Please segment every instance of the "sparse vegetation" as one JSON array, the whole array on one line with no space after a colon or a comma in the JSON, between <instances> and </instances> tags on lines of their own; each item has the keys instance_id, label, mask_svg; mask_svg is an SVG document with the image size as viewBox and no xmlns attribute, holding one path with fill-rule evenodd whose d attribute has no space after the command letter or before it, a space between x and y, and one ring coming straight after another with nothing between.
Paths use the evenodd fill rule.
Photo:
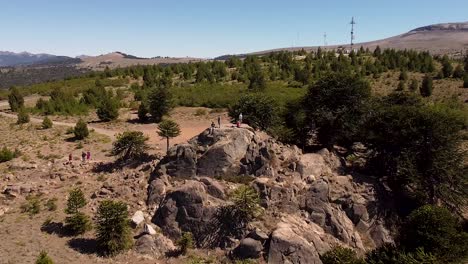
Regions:
<instances>
[{"instance_id":1,"label":"sparse vegetation","mask_svg":"<svg viewBox=\"0 0 468 264\"><path fill-rule=\"evenodd\" d=\"M56 198L51 198L46 201L45 206L46 207L48 211L56 211L57 209L57 205L56 203L58 199Z\"/></svg>"},{"instance_id":2,"label":"sparse vegetation","mask_svg":"<svg viewBox=\"0 0 468 264\"><path fill-rule=\"evenodd\" d=\"M31 195L30 195L26 197L26 202L20 206L23 213L27 213L30 217L32 217L37 214L39 214L41 210L41 206L40 202L39 197Z\"/></svg>"},{"instance_id":3,"label":"sparse vegetation","mask_svg":"<svg viewBox=\"0 0 468 264\"><path fill-rule=\"evenodd\" d=\"M49 257L46 251L41 251L40 254L36 260L35 264L54 264L53 260Z\"/></svg>"},{"instance_id":4,"label":"sparse vegetation","mask_svg":"<svg viewBox=\"0 0 468 264\"><path fill-rule=\"evenodd\" d=\"M179 248L180 253L183 255L185 255L189 249L193 248L194 244L193 237L192 233L188 232L184 232L181 237L176 243Z\"/></svg>"}]
</instances>

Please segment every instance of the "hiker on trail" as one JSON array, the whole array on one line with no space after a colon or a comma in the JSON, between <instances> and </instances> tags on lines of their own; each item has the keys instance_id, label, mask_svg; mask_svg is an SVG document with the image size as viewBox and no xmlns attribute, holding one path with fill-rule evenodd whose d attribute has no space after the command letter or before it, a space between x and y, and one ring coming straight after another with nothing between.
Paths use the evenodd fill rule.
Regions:
<instances>
[{"instance_id":1,"label":"hiker on trail","mask_svg":"<svg viewBox=\"0 0 468 264\"><path fill-rule=\"evenodd\" d=\"M91 155L90 151L87 151L86 155L86 159L89 161L91 157Z\"/></svg>"},{"instance_id":2,"label":"hiker on trail","mask_svg":"<svg viewBox=\"0 0 468 264\"><path fill-rule=\"evenodd\" d=\"M213 135L215 127L216 127L214 122L212 121L210 129L210 134Z\"/></svg>"},{"instance_id":3,"label":"hiker on trail","mask_svg":"<svg viewBox=\"0 0 468 264\"><path fill-rule=\"evenodd\" d=\"M236 127L239 128L240 128L240 123L239 119L236 123Z\"/></svg>"},{"instance_id":4,"label":"hiker on trail","mask_svg":"<svg viewBox=\"0 0 468 264\"><path fill-rule=\"evenodd\" d=\"M82 162L85 162L86 154L83 150L81 157L82 155Z\"/></svg>"},{"instance_id":5,"label":"hiker on trail","mask_svg":"<svg viewBox=\"0 0 468 264\"><path fill-rule=\"evenodd\" d=\"M218 123L218 127L221 128L221 118L222 117L218 116L218 121L217 119Z\"/></svg>"},{"instance_id":6,"label":"hiker on trail","mask_svg":"<svg viewBox=\"0 0 468 264\"><path fill-rule=\"evenodd\" d=\"M239 118L240 119L238 119L241 124L243 120L243 116L242 113L240 113Z\"/></svg>"}]
</instances>

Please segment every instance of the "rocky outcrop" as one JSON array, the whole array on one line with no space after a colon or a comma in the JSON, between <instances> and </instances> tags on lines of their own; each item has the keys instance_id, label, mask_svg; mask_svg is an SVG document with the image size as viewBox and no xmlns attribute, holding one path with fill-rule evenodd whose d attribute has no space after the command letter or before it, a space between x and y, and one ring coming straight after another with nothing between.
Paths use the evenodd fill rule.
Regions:
<instances>
[{"instance_id":1,"label":"rocky outcrop","mask_svg":"<svg viewBox=\"0 0 468 264\"><path fill-rule=\"evenodd\" d=\"M192 139L187 143L174 146L170 149L167 156L158 164L154 178L164 175L177 177L214 176L230 176L242 174L259 176L261 175L276 176L277 170L283 167L296 167L292 164L297 162L300 151L296 148L285 147L276 143L269 138L262 140L262 138L248 128L225 128L221 129L216 129L212 135L208 130L196 137Z\"/></svg>"},{"instance_id":2,"label":"rocky outcrop","mask_svg":"<svg viewBox=\"0 0 468 264\"><path fill-rule=\"evenodd\" d=\"M169 252L176 250L176 248L171 240L167 238L160 234L156 234L154 237L148 234L147 234L138 238L135 244L135 249L138 253L152 256L156 258L160 258L165 256Z\"/></svg>"},{"instance_id":3,"label":"rocky outcrop","mask_svg":"<svg viewBox=\"0 0 468 264\"><path fill-rule=\"evenodd\" d=\"M391 236L385 226L385 221L378 214L378 202L374 184L355 180L353 176L344 174L345 160L325 149L312 153L304 154L296 147L281 144L261 133L255 133L249 129L226 128L217 130L212 134L206 131L188 142L171 148L168 155L157 166L150 179L148 190L148 204L158 204L152 221L161 228L162 233L173 240L179 238L182 232L190 231L199 245L203 244L199 238L206 237L207 228L218 207L228 204L227 198L229 191L236 188L236 184L219 181L217 177L244 175L256 176L251 185L259 193L261 204L266 209L260 226L269 232L263 232L250 226L245 236L225 239L232 242L227 248L234 248L231 252L236 258L257 258L263 255L267 258L269 263L321 263L319 255L324 253L335 245L340 245L352 248L360 253L392 241ZM357 146L355 151L365 151Z\"/></svg>"}]
</instances>

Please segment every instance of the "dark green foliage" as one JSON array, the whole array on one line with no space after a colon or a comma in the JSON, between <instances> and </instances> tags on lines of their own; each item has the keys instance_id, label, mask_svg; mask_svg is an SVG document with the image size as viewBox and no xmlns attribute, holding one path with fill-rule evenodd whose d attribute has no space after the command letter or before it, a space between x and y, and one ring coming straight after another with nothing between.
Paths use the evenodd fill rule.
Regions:
<instances>
[{"instance_id":1,"label":"dark green foliage","mask_svg":"<svg viewBox=\"0 0 468 264\"><path fill-rule=\"evenodd\" d=\"M467 74L468 72L468 54L466 54L464 58L463 65L464 63L464 70Z\"/></svg>"},{"instance_id":2,"label":"dark green foliage","mask_svg":"<svg viewBox=\"0 0 468 264\"><path fill-rule=\"evenodd\" d=\"M82 114L86 114L88 110L88 107L83 99L80 103L80 100L76 99L77 94L75 94L70 90L66 90L61 87L55 87L50 93L51 98L47 101L40 99L36 104L36 109L46 115L57 114L75 115Z\"/></svg>"},{"instance_id":3,"label":"dark green foliage","mask_svg":"<svg viewBox=\"0 0 468 264\"><path fill-rule=\"evenodd\" d=\"M87 125L87 124L83 119L79 119L75 126L73 131L76 139L81 140L89 136L89 131Z\"/></svg>"},{"instance_id":4,"label":"dark green foliage","mask_svg":"<svg viewBox=\"0 0 468 264\"><path fill-rule=\"evenodd\" d=\"M23 108L19 110L17 117L17 124L23 124L28 123L30 122L30 118L28 113L27 113L25 109L24 110Z\"/></svg>"},{"instance_id":5,"label":"dark green foliage","mask_svg":"<svg viewBox=\"0 0 468 264\"><path fill-rule=\"evenodd\" d=\"M153 87L148 96L148 103L149 111L151 115L155 122L160 122L164 115L168 114L171 109L173 108L172 97L171 93L170 93L169 89L164 86Z\"/></svg>"},{"instance_id":6,"label":"dark green foliage","mask_svg":"<svg viewBox=\"0 0 468 264\"><path fill-rule=\"evenodd\" d=\"M49 119L46 115L46 117L44 117L42 124L42 128L44 129L48 129L52 128L53 124L53 123L50 118Z\"/></svg>"},{"instance_id":7,"label":"dark green foliage","mask_svg":"<svg viewBox=\"0 0 468 264\"><path fill-rule=\"evenodd\" d=\"M149 139L140 131L126 131L121 134L117 135L117 140L113 144L112 154L118 156L124 160L132 159L136 159L144 155L148 147L146 141Z\"/></svg>"},{"instance_id":8,"label":"dark green foliage","mask_svg":"<svg viewBox=\"0 0 468 264\"><path fill-rule=\"evenodd\" d=\"M468 88L468 73L465 73L463 79L463 88Z\"/></svg>"},{"instance_id":9,"label":"dark green foliage","mask_svg":"<svg viewBox=\"0 0 468 264\"><path fill-rule=\"evenodd\" d=\"M92 226L90 218L85 214L81 212L78 212L74 214L66 217L64 223L65 221L65 225L64 228L68 230L71 234L75 235L79 235L83 234L92 229Z\"/></svg>"},{"instance_id":10,"label":"dark green foliage","mask_svg":"<svg viewBox=\"0 0 468 264\"><path fill-rule=\"evenodd\" d=\"M463 165L463 152L459 149L460 139L460 132L464 125L465 117L463 113L449 106L440 105L430 106L425 106L413 96L402 94L385 99L382 107L378 108L374 115L367 123L368 131L366 140L377 153L371 162L377 175L386 175L388 183L394 192L401 195L407 192L416 200L422 203L430 203L435 204L441 202L448 206L462 208L465 204L468 196L466 183L468 175Z\"/></svg>"},{"instance_id":11,"label":"dark green foliage","mask_svg":"<svg viewBox=\"0 0 468 264\"><path fill-rule=\"evenodd\" d=\"M302 100L291 101L291 102L287 104L284 118L285 126L290 129L290 134L288 140L282 142L288 142L296 144L304 148L306 146L309 139L312 128L310 120L308 120L306 112L303 107Z\"/></svg>"},{"instance_id":12,"label":"dark green foliage","mask_svg":"<svg viewBox=\"0 0 468 264\"><path fill-rule=\"evenodd\" d=\"M420 88L420 92L421 96L426 97L428 97L432 95L433 85L433 80L431 76L430 75L426 75L423 80Z\"/></svg>"},{"instance_id":13,"label":"dark green foliage","mask_svg":"<svg viewBox=\"0 0 468 264\"><path fill-rule=\"evenodd\" d=\"M70 190L68 199L67 200L67 207L64 212L70 215L65 218L65 227L71 234L76 235L84 234L87 231L91 230L92 228L91 222L89 217L83 213L78 210L84 207L87 203L86 198L85 200L84 193L78 188Z\"/></svg>"},{"instance_id":14,"label":"dark green foliage","mask_svg":"<svg viewBox=\"0 0 468 264\"><path fill-rule=\"evenodd\" d=\"M49 257L46 251L41 251L41 252L37 259L36 260L35 264L54 264L53 260Z\"/></svg>"},{"instance_id":15,"label":"dark green foliage","mask_svg":"<svg viewBox=\"0 0 468 264\"><path fill-rule=\"evenodd\" d=\"M81 189L77 188L70 190L68 199L67 200L67 208L65 209L65 213L70 214L74 214L78 212L80 208L83 208L87 203L86 199L84 196L84 194Z\"/></svg>"},{"instance_id":16,"label":"dark green foliage","mask_svg":"<svg viewBox=\"0 0 468 264\"><path fill-rule=\"evenodd\" d=\"M96 231L97 245L104 255L115 255L124 250L129 249L132 245L132 240L128 217L127 205L122 202L117 202L109 200L105 200L100 203L98 209L96 219L97 217Z\"/></svg>"},{"instance_id":17,"label":"dark green foliage","mask_svg":"<svg viewBox=\"0 0 468 264\"><path fill-rule=\"evenodd\" d=\"M453 72L453 67L447 55L444 55L442 61L442 68L443 78L450 78L452 76Z\"/></svg>"},{"instance_id":18,"label":"dark green foliage","mask_svg":"<svg viewBox=\"0 0 468 264\"><path fill-rule=\"evenodd\" d=\"M165 119L160 123L158 125L158 130L157 132L160 137L165 138L166 138L167 144L167 152L169 149L169 142L170 138L173 138L179 136L181 131L179 125L174 121L169 119Z\"/></svg>"},{"instance_id":19,"label":"dark green foliage","mask_svg":"<svg viewBox=\"0 0 468 264\"><path fill-rule=\"evenodd\" d=\"M411 252L416 250L421 247L427 252L432 252L440 261L447 262L458 261L468 256L468 233L464 232L457 218L452 215L447 209L441 207L426 205L412 212L403 226L402 226L400 242L404 248Z\"/></svg>"},{"instance_id":20,"label":"dark green foliage","mask_svg":"<svg viewBox=\"0 0 468 264\"><path fill-rule=\"evenodd\" d=\"M309 89L307 94L304 98L303 105L309 123L314 123L317 128L319 142L330 148L333 144L339 143L344 144L351 142L363 123L363 117L366 111L366 105L371 95L369 83L359 77L346 74L338 73L334 73L321 78L314 83Z\"/></svg>"},{"instance_id":21,"label":"dark green foliage","mask_svg":"<svg viewBox=\"0 0 468 264\"><path fill-rule=\"evenodd\" d=\"M100 120L105 122L115 120L118 118L119 114L119 102L116 98L110 97L105 97L100 103L96 110L97 116L98 116Z\"/></svg>"},{"instance_id":22,"label":"dark green foliage","mask_svg":"<svg viewBox=\"0 0 468 264\"><path fill-rule=\"evenodd\" d=\"M456 78L460 79L463 78L463 77L465 73L464 69L463 71L463 66L460 64L458 64L453 73L453 77Z\"/></svg>"},{"instance_id":23,"label":"dark green foliage","mask_svg":"<svg viewBox=\"0 0 468 264\"><path fill-rule=\"evenodd\" d=\"M10 107L10 108L13 112L17 112L19 110L24 107L24 98L16 87L12 87L10 90L10 94L8 96L8 100Z\"/></svg>"},{"instance_id":24,"label":"dark green foliage","mask_svg":"<svg viewBox=\"0 0 468 264\"><path fill-rule=\"evenodd\" d=\"M81 100L86 104L94 107L98 107L101 101L108 97L108 93L107 92L102 84L102 81L98 78L95 83L96 86L89 89L84 92Z\"/></svg>"},{"instance_id":25,"label":"dark green foliage","mask_svg":"<svg viewBox=\"0 0 468 264\"><path fill-rule=\"evenodd\" d=\"M193 237L192 233L188 232L184 232L181 237L177 242L177 246L179 246L180 253L183 255L185 255L189 249L193 248L194 244Z\"/></svg>"},{"instance_id":26,"label":"dark green foliage","mask_svg":"<svg viewBox=\"0 0 468 264\"><path fill-rule=\"evenodd\" d=\"M16 157L15 152L12 151L5 146L0 150L0 163L3 162L9 161Z\"/></svg>"},{"instance_id":27,"label":"dark green foliage","mask_svg":"<svg viewBox=\"0 0 468 264\"><path fill-rule=\"evenodd\" d=\"M259 128L265 130L273 126L277 120L279 113L278 114L279 108L277 102L270 97L264 94L256 93L251 93L242 96L234 105L229 108L229 115L234 123L242 112L243 118L243 122L248 124L254 128Z\"/></svg>"},{"instance_id":28,"label":"dark green foliage","mask_svg":"<svg viewBox=\"0 0 468 264\"><path fill-rule=\"evenodd\" d=\"M391 244L386 244L366 254L366 258L365 262L368 264L438 264L440 263L435 256L429 253L424 252L423 248L418 248L415 252L407 253Z\"/></svg>"},{"instance_id":29,"label":"dark green foliage","mask_svg":"<svg viewBox=\"0 0 468 264\"><path fill-rule=\"evenodd\" d=\"M246 185L244 185L237 188L234 192L230 194L230 198L231 204L219 207L206 231L202 235L202 242L210 246L215 247L219 246L225 242L230 237L240 238L244 233L246 226L260 213L261 209L259 204L260 200L259 196L255 189Z\"/></svg>"},{"instance_id":30,"label":"dark green foliage","mask_svg":"<svg viewBox=\"0 0 468 264\"><path fill-rule=\"evenodd\" d=\"M141 101L141 102L138 108L138 117L141 122L146 122L148 119L148 114L149 112L147 103L145 101Z\"/></svg>"},{"instance_id":31,"label":"dark green foliage","mask_svg":"<svg viewBox=\"0 0 468 264\"><path fill-rule=\"evenodd\" d=\"M320 258L323 264L365 264L365 261L359 258L358 257L356 253L351 249L338 246L336 247L335 247L331 250L320 256Z\"/></svg>"}]
</instances>

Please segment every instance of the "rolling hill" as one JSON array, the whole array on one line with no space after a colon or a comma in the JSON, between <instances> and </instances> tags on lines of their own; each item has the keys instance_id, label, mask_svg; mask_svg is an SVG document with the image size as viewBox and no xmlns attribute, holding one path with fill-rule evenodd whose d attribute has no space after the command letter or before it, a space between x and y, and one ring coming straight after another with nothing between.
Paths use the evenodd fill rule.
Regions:
<instances>
[{"instance_id":1,"label":"rolling hill","mask_svg":"<svg viewBox=\"0 0 468 264\"><path fill-rule=\"evenodd\" d=\"M411 49L421 51L428 51L435 55L446 54L454 56L460 56L462 52L466 53L468 50L468 22L462 22L460 23L449 23L430 25L414 29L406 33L380 40L360 43L356 43L354 47L361 47L368 48L372 50L379 46L383 49L387 48L400 49ZM303 49L307 51L318 49L318 46L313 47L309 46L304 47L282 48L262 51L239 55L239 56L252 55L259 55L277 51L286 50L291 51ZM350 48L349 42L348 44L326 46L321 48L330 49L336 49L340 47ZM221 56L216 59L221 59L226 56Z\"/></svg>"}]
</instances>

